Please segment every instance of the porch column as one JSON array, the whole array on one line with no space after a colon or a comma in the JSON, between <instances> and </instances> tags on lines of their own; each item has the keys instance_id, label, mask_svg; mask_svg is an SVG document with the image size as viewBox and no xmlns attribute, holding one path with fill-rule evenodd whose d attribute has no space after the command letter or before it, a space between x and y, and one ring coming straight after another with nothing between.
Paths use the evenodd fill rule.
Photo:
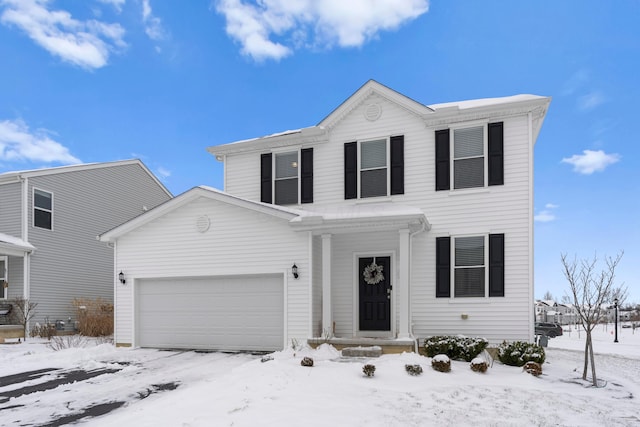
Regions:
<instances>
[{"instance_id":1,"label":"porch column","mask_svg":"<svg viewBox=\"0 0 640 427\"><path fill-rule=\"evenodd\" d=\"M333 337L331 293L331 234L323 234L322 236L322 336Z\"/></svg>"},{"instance_id":2,"label":"porch column","mask_svg":"<svg viewBox=\"0 0 640 427\"><path fill-rule=\"evenodd\" d=\"M411 336L410 331L409 287L410 249L410 233L409 229L401 229L399 232L399 278L396 296L398 299L399 323L398 338L408 338Z\"/></svg>"}]
</instances>

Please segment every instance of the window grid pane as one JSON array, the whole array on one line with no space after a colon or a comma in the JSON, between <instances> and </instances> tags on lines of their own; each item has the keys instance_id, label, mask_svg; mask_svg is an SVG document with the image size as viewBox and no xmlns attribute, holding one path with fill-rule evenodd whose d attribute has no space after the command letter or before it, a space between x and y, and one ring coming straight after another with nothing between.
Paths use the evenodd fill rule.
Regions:
<instances>
[{"instance_id":1,"label":"window grid pane","mask_svg":"<svg viewBox=\"0 0 640 427\"><path fill-rule=\"evenodd\" d=\"M52 211L52 197L51 193L48 193L40 190L34 189L34 206L38 208L47 210Z\"/></svg>"},{"instance_id":2,"label":"window grid pane","mask_svg":"<svg viewBox=\"0 0 640 427\"><path fill-rule=\"evenodd\" d=\"M294 204L298 204L298 181L297 177L292 179L283 179L275 181L275 204L281 205Z\"/></svg>"},{"instance_id":3,"label":"window grid pane","mask_svg":"<svg viewBox=\"0 0 640 427\"><path fill-rule=\"evenodd\" d=\"M476 267L474 268L456 268L455 273L455 288L454 293L455 297L485 297L485 267Z\"/></svg>"},{"instance_id":4,"label":"window grid pane","mask_svg":"<svg viewBox=\"0 0 640 427\"><path fill-rule=\"evenodd\" d=\"M472 157L483 156L484 152L484 146L483 142L484 138L484 126L479 126L477 127L458 129L454 129L454 158L456 159Z\"/></svg>"},{"instance_id":5,"label":"window grid pane","mask_svg":"<svg viewBox=\"0 0 640 427\"><path fill-rule=\"evenodd\" d=\"M484 157L479 158L475 158L459 160L454 160L454 189L458 189L480 187L484 187Z\"/></svg>"},{"instance_id":6,"label":"window grid pane","mask_svg":"<svg viewBox=\"0 0 640 427\"><path fill-rule=\"evenodd\" d=\"M291 152L289 153L275 154L275 179L290 178L297 178L298 174L298 152Z\"/></svg>"},{"instance_id":7,"label":"window grid pane","mask_svg":"<svg viewBox=\"0 0 640 427\"><path fill-rule=\"evenodd\" d=\"M368 197L387 196L387 168L384 169L370 170L361 172L361 197L364 198Z\"/></svg>"},{"instance_id":8,"label":"window grid pane","mask_svg":"<svg viewBox=\"0 0 640 427\"><path fill-rule=\"evenodd\" d=\"M374 141L361 142L361 170L386 167L387 165L387 152L386 154L387 147L386 140L378 140Z\"/></svg>"},{"instance_id":9,"label":"window grid pane","mask_svg":"<svg viewBox=\"0 0 640 427\"><path fill-rule=\"evenodd\" d=\"M39 209L34 209L34 226L37 227L46 229L51 230L52 228L52 223L51 219L52 215L51 212L46 211Z\"/></svg>"}]
</instances>

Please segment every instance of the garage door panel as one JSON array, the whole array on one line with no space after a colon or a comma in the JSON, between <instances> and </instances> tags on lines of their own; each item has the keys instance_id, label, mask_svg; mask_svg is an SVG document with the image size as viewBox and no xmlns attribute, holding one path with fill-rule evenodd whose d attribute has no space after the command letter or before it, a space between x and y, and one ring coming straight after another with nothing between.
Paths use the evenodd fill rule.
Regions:
<instances>
[{"instance_id":1,"label":"garage door panel","mask_svg":"<svg viewBox=\"0 0 640 427\"><path fill-rule=\"evenodd\" d=\"M284 315L283 278L281 274L270 276L250 277L202 278L150 279L140 280L137 287L137 300L138 344L143 347L172 348L192 348L230 350L280 350L283 345Z\"/></svg>"}]
</instances>

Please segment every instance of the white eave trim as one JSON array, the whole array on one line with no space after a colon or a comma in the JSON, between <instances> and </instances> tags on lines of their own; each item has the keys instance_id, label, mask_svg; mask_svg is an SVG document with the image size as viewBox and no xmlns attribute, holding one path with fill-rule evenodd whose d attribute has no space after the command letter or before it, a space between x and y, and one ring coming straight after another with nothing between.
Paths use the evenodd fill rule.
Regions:
<instances>
[{"instance_id":1,"label":"white eave trim","mask_svg":"<svg viewBox=\"0 0 640 427\"><path fill-rule=\"evenodd\" d=\"M34 252L36 248L28 242L18 238L2 233L0 233L0 255L22 256L25 254Z\"/></svg>"},{"instance_id":2,"label":"white eave trim","mask_svg":"<svg viewBox=\"0 0 640 427\"><path fill-rule=\"evenodd\" d=\"M230 154L234 154L261 151L282 147L295 146L317 145L329 141L328 132L322 127L316 126L296 130L292 130L256 138L238 141L221 145L208 147L206 151L215 156L224 156Z\"/></svg>"},{"instance_id":3,"label":"white eave trim","mask_svg":"<svg viewBox=\"0 0 640 427\"><path fill-rule=\"evenodd\" d=\"M234 196L211 187L203 186L199 186L191 189L137 217L106 232L98 236L97 239L104 242L114 242L120 237L180 207L185 205L198 198L202 197L228 204L267 214L288 221L300 215L306 215L306 212L284 207L254 201Z\"/></svg>"}]
</instances>

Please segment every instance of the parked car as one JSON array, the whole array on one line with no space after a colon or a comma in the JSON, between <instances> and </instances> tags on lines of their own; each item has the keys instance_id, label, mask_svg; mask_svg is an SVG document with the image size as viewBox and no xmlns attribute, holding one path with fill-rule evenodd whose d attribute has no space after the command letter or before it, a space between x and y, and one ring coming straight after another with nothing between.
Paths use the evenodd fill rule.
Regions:
<instances>
[{"instance_id":1,"label":"parked car","mask_svg":"<svg viewBox=\"0 0 640 427\"><path fill-rule=\"evenodd\" d=\"M535 335L543 335L552 338L563 335L563 331L561 325L556 323L537 322L535 325Z\"/></svg>"}]
</instances>

